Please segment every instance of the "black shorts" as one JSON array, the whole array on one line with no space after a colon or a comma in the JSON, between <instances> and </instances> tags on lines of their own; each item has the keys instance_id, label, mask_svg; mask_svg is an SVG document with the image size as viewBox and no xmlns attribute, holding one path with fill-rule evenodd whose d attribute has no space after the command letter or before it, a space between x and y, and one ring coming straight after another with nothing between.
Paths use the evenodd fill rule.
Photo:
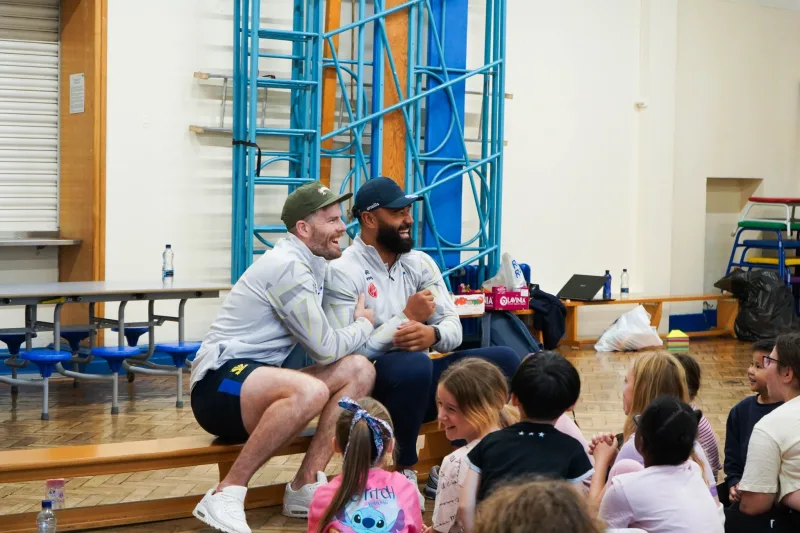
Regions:
<instances>
[{"instance_id":1,"label":"black shorts","mask_svg":"<svg viewBox=\"0 0 800 533\"><path fill-rule=\"evenodd\" d=\"M234 359L225 362L218 370L209 371L191 390L191 406L195 417L200 426L209 433L231 443L238 443L245 442L249 436L243 424L241 413L240 393L242 385L251 372L260 367L271 366L248 359Z\"/></svg>"}]
</instances>

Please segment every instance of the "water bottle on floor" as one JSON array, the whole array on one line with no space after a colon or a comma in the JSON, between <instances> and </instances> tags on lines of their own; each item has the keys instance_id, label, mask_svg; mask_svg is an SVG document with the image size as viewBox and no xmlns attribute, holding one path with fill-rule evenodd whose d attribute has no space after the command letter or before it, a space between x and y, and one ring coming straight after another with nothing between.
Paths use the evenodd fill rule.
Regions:
<instances>
[{"instance_id":1,"label":"water bottle on floor","mask_svg":"<svg viewBox=\"0 0 800 533\"><path fill-rule=\"evenodd\" d=\"M162 279L170 278L174 278L174 269L173 265L174 261L174 253L170 244L167 244L165 249L162 255Z\"/></svg>"},{"instance_id":2,"label":"water bottle on floor","mask_svg":"<svg viewBox=\"0 0 800 533\"><path fill-rule=\"evenodd\" d=\"M37 533L56 533L57 519L52 509L52 502L49 500L42 500L42 509L37 516Z\"/></svg>"},{"instance_id":3,"label":"water bottle on floor","mask_svg":"<svg viewBox=\"0 0 800 533\"><path fill-rule=\"evenodd\" d=\"M610 300L612 291L612 277L609 270L606 270L604 275L605 281L603 288L603 300Z\"/></svg>"},{"instance_id":4,"label":"water bottle on floor","mask_svg":"<svg viewBox=\"0 0 800 533\"><path fill-rule=\"evenodd\" d=\"M621 299L627 299L630 297L629 288L629 275L627 269L623 269L623 272L621 276L621 293L620 295Z\"/></svg>"}]
</instances>

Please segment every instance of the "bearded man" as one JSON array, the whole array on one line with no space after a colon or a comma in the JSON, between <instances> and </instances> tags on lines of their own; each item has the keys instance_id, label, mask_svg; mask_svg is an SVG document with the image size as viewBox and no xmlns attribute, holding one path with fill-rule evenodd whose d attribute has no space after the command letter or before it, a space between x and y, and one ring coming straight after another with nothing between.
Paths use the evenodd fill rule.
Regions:
<instances>
[{"instance_id":1,"label":"bearded man","mask_svg":"<svg viewBox=\"0 0 800 533\"><path fill-rule=\"evenodd\" d=\"M311 419L319 415L318 427L294 480L286 485L282 513L292 517L306 517L315 489L327 481L323 472L332 455L331 441L340 411L338 400L344 396L359 398L369 394L374 382L374 367L364 356L355 355L373 331L373 312L364 308L364 297L356 297L347 325L337 329L330 325L322 309L323 284L328 260L342 256L339 240L345 233L340 204L351 196L335 194L317 181L301 186L287 198L281 216L290 234L252 264L232 288L192 364L191 403L195 418L204 430L229 442L246 442L225 478L214 488L210 489L194 510L194 516L216 529L236 533L250 533L243 508L248 483L259 467L304 429ZM300 371L280 368L298 343L316 363Z\"/></svg>"},{"instance_id":2,"label":"bearded man","mask_svg":"<svg viewBox=\"0 0 800 533\"><path fill-rule=\"evenodd\" d=\"M440 375L451 364L466 357L481 357L495 364L510 378L519 366L520 358L512 349L501 347L466 350L432 358L431 351L445 354L457 349L462 344L462 326L440 270L430 256L413 248L411 205L421 197L407 194L390 178L381 177L368 180L358 191L354 200L353 215L360 222L360 233L340 258L330 262L324 290L323 307L333 327L345 327L352 323L360 295L365 295L367 308L374 312L375 328L363 346L356 347L356 352L374 360L376 379L372 396L387 407L394 424L397 443L397 468L416 484L418 476L412 467L418 462L416 443L421 425L437 418L436 390ZM420 503L424 510L424 499L420 493Z\"/></svg>"}]
</instances>

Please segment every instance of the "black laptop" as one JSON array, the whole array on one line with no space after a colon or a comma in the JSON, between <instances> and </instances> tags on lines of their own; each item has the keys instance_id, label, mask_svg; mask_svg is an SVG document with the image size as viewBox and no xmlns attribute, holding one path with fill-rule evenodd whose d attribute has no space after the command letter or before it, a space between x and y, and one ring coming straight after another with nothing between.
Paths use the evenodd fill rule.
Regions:
<instances>
[{"instance_id":1,"label":"black laptop","mask_svg":"<svg viewBox=\"0 0 800 533\"><path fill-rule=\"evenodd\" d=\"M599 292L601 292L605 283L605 276L577 275L573 275L570 279L557 295L558 299L578 301L593 301ZM602 298L597 299L602 301Z\"/></svg>"}]
</instances>

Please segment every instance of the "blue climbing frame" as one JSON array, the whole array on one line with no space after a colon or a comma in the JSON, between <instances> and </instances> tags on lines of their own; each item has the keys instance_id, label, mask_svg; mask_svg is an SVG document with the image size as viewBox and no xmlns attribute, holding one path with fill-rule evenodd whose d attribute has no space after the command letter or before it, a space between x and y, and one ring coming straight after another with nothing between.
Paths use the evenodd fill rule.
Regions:
<instances>
[{"instance_id":1,"label":"blue climbing frame","mask_svg":"<svg viewBox=\"0 0 800 533\"><path fill-rule=\"evenodd\" d=\"M426 200L414 205L415 230L424 250L433 256L446 275L461 272L465 265L476 264L481 280L494 274L499 266L502 202L506 0L485 0L484 55L482 66L466 67L466 16L445 16L447 0L409 0L388 9L384 0L354 0L354 21L326 33L323 28L324 0L293 0L293 29L287 30L260 28L261 6L258 0L234 0L234 42L232 282L238 279L257 254L274 245L270 239L286 231L282 224L256 225L256 192L261 185L287 187L290 192L303 183L320 179L320 157L348 160L350 169L341 181L340 190L355 192L368 179L379 175L382 166L381 133L385 114L395 111L402 113L405 129L406 156L405 185L407 192L422 195ZM258 89L262 87L290 92L290 112L286 127L264 127L258 123ZM338 124L332 132L322 134L322 69L334 68L340 96ZM479 79L480 120L477 140L465 137L465 88L468 79ZM407 50L392 50L386 29L386 16L405 9L409 15ZM461 194L466 179L479 221L476 234L461 236ZM356 54L345 59L333 45L333 36L349 32ZM389 72L400 101L392 105L384 105L384 72ZM266 70L281 71L281 62L291 61L291 79L275 79L262 73ZM395 64L399 53L407 55L407 77L402 85ZM257 147L266 138L283 140L288 148L265 150ZM280 44L276 41L291 41L291 54L267 53ZM433 120L446 125L433 133L425 126ZM331 57L323 59L323 44L331 44ZM457 196L458 220L453 223L454 206L451 196ZM444 53L451 46L465 48L462 54ZM335 141L330 151L320 147L327 138ZM351 237L357 230L356 222L347 224ZM273 171L275 167L289 169L286 175ZM446 40L450 34L458 36L456 44ZM449 57L462 64L447 65ZM456 2L465 9L468 0ZM441 201L446 190L449 202Z\"/></svg>"}]
</instances>

